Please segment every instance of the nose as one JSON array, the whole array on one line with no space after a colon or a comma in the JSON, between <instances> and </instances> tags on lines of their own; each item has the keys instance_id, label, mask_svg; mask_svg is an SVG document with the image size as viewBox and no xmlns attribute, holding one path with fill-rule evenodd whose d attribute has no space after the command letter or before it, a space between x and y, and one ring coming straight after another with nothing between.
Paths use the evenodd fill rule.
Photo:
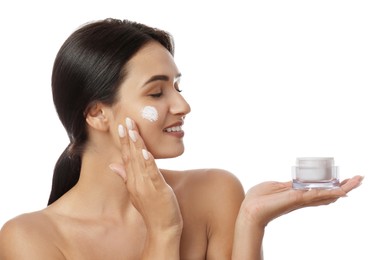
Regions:
<instances>
[{"instance_id":1,"label":"nose","mask_svg":"<svg viewBox=\"0 0 382 260\"><path fill-rule=\"evenodd\" d=\"M175 91L174 94L171 99L170 111L172 114L185 116L187 114L191 112L191 108L187 101L185 99L179 92Z\"/></svg>"}]
</instances>

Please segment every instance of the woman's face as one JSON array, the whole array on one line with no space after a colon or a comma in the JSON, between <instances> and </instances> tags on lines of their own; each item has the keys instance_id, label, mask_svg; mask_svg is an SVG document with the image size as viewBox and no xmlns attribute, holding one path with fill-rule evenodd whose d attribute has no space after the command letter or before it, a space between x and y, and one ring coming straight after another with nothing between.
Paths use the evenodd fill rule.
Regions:
<instances>
[{"instance_id":1,"label":"woman's face","mask_svg":"<svg viewBox=\"0 0 382 260\"><path fill-rule=\"evenodd\" d=\"M182 125L186 114L190 113L190 107L180 93L180 73L174 61L172 56L163 46L153 41L145 46L130 59L126 66L127 76L121 85L119 92L119 100L113 107L113 111L116 124L120 123L124 123L127 116L133 119L148 149L155 158L166 158L175 157L181 155L184 150L183 139L184 133L182 129ZM115 124L113 128L117 129Z\"/></svg>"}]
</instances>

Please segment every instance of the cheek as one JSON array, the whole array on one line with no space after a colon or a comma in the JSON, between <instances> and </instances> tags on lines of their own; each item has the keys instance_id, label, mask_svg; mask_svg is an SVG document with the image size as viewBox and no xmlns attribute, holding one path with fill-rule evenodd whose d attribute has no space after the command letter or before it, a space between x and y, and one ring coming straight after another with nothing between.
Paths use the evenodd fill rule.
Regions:
<instances>
[{"instance_id":1,"label":"cheek","mask_svg":"<svg viewBox=\"0 0 382 260\"><path fill-rule=\"evenodd\" d=\"M158 120L159 116L158 111L155 107L151 106L145 106L141 111L141 117L144 119L148 120L150 122L156 122Z\"/></svg>"},{"instance_id":2,"label":"cheek","mask_svg":"<svg viewBox=\"0 0 382 260\"><path fill-rule=\"evenodd\" d=\"M155 149L160 142L161 138L164 117L164 111L152 106L144 106L140 111L140 116L138 124L139 124L139 130L141 135L144 140L145 144L150 151L155 154Z\"/></svg>"}]
</instances>

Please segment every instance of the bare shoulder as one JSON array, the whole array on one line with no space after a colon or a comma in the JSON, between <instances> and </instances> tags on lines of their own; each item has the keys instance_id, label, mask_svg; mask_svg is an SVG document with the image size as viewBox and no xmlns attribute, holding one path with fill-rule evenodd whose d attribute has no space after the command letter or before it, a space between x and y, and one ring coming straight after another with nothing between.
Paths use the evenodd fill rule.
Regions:
<instances>
[{"instance_id":1,"label":"bare shoulder","mask_svg":"<svg viewBox=\"0 0 382 260\"><path fill-rule=\"evenodd\" d=\"M183 248L194 250L192 246L195 241L199 241L198 248L203 248L202 251L206 253L204 259L230 259L232 250L235 222L245 194L242 184L234 174L226 170L220 169L195 169L197 170L177 171L162 171L165 178L168 183L173 189L177 197L182 213L184 224L182 236L182 242Z\"/></svg>"},{"instance_id":2,"label":"bare shoulder","mask_svg":"<svg viewBox=\"0 0 382 260\"><path fill-rule=\"evenodd\" d=\"M197 169L182 171L176 171L162 170L164 176L166 180L178 195L190 198L189 195L192 194L192 198L196 198L206 200L214 200L209 203L225 198L241 201L244 197L244 192L243 187L239 179L231 172L223 169L213 168L208 168L206 169Z\"/></svg>"},{"instance_id":3,"label":"bare shoulder","mask_svg":"<svg viewBox=\"0 0 382 260\"><path fill-rule=\"evenodd\" d=\"M0 259L41 259L48 256L57 259L63 258L59 251L54 245L55 230L52 223L47 215L42 210L37 212L26 213L9 220L3 225L0 231Z\"/></svg>"}]
</instances>

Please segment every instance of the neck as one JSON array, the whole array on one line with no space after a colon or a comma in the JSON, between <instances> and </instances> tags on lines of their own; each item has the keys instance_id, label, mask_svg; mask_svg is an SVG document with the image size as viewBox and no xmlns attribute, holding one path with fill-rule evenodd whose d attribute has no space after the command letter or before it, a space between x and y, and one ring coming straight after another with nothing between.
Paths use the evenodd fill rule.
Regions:
<instances>
[{"instance_id":1,"label":"neck","mask_svg":"<svg viewBox=\"0 0 382 260\"><path fill-rule=\"evenodd\" d=\"M126 186L120 177L109 168L109 164L121 161L117 156L110 156L105 153L89 152L85 152L83 156L79 181L68 194L69 204L71 208L71 212L75 212L83 216L87 214L90 218L94 217L99 218L125 219L126 215L135 210L130 201Z\"/></svg>"}]
</instances>

